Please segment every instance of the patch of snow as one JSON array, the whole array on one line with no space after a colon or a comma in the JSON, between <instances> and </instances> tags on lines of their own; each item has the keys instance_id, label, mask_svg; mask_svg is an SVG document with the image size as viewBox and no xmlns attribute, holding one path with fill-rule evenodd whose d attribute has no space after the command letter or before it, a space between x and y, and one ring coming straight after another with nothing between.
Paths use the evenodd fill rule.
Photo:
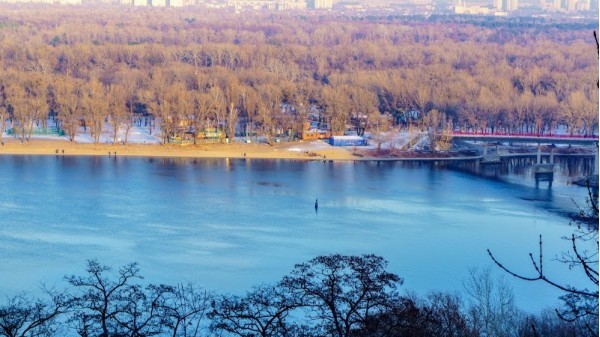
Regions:
<instances>
[{"instance_id":1,"label":"patch of snow","mask_svg":"<svg viewBox=\"0 0 600 337\"><path fill-rule=\"evenodd\" d=\"M155 128L152 129L152 135L150 132L150 127L138 126L137 125L130 128L127 139L128 143L143 144L161 144L160 132ZM113 127L110 123L106 123L102 131L99 139L99 143L104 144L113 144ZM80 129L74 140L78 143L92 144L94 140L90 132L89 128L85 129L81 126ZM36 130L42 129L37 126L34 126L34 132L31 136L32 139L55 140L68 140L68 136L60 136L56 134L35 134ZM125 132L124 128L120 128L117 133L116 143L122 143L125 139ZM48 123L48 128L56 128L56 124L49 118ZM14 137L4 132L2 137ZM11 124L7 125L7 129L11 128Z\"/></svg>"}]
</instances>

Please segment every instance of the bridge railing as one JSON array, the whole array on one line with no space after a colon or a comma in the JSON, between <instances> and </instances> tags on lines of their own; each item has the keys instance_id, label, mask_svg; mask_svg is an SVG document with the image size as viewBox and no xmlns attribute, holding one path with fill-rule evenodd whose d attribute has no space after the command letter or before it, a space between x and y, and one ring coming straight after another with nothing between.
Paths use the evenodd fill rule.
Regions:
<instances>
[{"instance_id":1,"label":"bridge railing","mask_svg":"<svg viewBox=\"0 0 600 337\"><path fill-rule=\"evenodd\" d=\"M494 132L471 132L459 131L455 131L450 134L453 136L471 136L492 137L496 136L509 137L519 137L528 138L532 137L539 138L553 138L576 139L597 139L600 137L597 135L578 135L554 134L550 133L546 134L534 133L516 133Z\"/></svg>"}]
</instances>

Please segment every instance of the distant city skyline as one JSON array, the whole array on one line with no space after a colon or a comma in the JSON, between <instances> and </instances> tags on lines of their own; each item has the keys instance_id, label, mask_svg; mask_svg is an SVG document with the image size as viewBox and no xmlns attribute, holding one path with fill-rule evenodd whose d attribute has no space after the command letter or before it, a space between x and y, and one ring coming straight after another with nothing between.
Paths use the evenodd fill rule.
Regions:
<instances>
[{"instance_id":1,"label":"distant city skyline","mask_svg":"<svg viewBox=\"0 0 600 337\"><path fill-rule=\"evenodd\" d=\"M522 8L522 3L518 0L492 0L491 4L475 0L471 1L467 0L454 0L454 13L459 14L471 14L488 15L492 14L499 15L504 15L518 10ZM598 11L598 0L539 0L539 8L543 11L566 12L575 12ZM532 7L535 3L525 2L527 7Z\"/></svg>"},{"instance_id":2,"label":"distant city skyline","mask_svg":"<svg viewBox=\"0 0 600 337\"><path fill-rule=\"evenodd\" d=\"M226 0L218 3L239 9L247 8L260 9L284 10L289 9L332 9L334 2L333 0ZM199 4L200 3L213 3L212 1L180 0L120 0L110 1L101 0L97 1L73 0L0 0L0 3L40 3L51 4L74 5L80 5L84 3L107 3L136 6L169 7L180 7Z\"/></svg>"},{"instance_id":3,"label":"distant city skyline","mask_svg":"<svg viewBox=\"0 0 600 337\"><path fill-rule=\"evenodd\" d=\"M427 14L435 11L450 12L461 15L492 15L499 16L514 15L515 11L521 15L535 13L555 13L562 14L598 11L598 0L448 0L444 1L424 0L375 0L371 1L361 0L356 1L334 0L0 0L0 3L35 3L69 5L96 4L106 4L142 7L179 7L199 5L209 8L231 8L238 12L250 10L331 10L335 9L346 10L374 10L386 12L398 12L402 14Z\"/></svg>"}]
</instances>

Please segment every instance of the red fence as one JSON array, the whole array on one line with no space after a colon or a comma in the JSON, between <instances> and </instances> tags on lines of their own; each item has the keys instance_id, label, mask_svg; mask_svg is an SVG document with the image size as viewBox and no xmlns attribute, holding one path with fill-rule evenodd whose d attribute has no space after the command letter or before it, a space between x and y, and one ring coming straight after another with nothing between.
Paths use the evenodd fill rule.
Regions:
<instances>
[{"instance_id":1,"label":"red fence","mask_svg":"<svg viewBox=\"0 0 600 337\"><path fill-rule=\"evenodd\" d=\"M598 139L599 135L580 135L550 134L528 133L518 133L488 132L470 132L456 131L450 134L453 136L462 136L460 135L469 136L480 136L484 137L488 136L491 137L495 136L508 137L516 137L514 138L523 137L558 138L571 139Z\"/></svg>"}]
</instances>

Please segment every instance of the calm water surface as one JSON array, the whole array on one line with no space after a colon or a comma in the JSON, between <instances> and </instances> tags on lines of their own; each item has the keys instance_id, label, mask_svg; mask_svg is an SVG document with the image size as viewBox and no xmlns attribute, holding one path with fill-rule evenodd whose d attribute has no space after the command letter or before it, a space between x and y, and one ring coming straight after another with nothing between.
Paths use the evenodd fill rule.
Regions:
<instances>
[{"instance_id":1,"label":"calm water surface","mask_svg":"<svg viewBox=\"0 0 600 337\"><path fill-rule=\"evenodd\" d=\"M21 291L35 291L41 282L64 287L62 277L67 274L83 274L86 259L97 258L102 263L115 266L138 261L148 282L169 283L192 281L214 291L241 293L262 282L273 282L289 272L295 264L321 254L337 253L350 254L375 253L390 261L389 269L405 279L404 289L423 294L433 290L459 291L470 267L489 267L492 263L485 250L489 248L506 264L523 273L531 271L527 254L537 251L538 236L543 233L546 257L551 258L570 246L560 237L570 232L568 214L575 211L574 200L584 205L585 189L565 184L566 179L556 181L550 190L544 183L537 189L532 178L526 174L514 175L502 173L491 178L456 169L421 163L345 163L272 160L175 159L30 156L0 156L0 297L13 295ZM558 292L543 285L511 280L519 306L531 312L557 303ZM582 284L581 275L548 261L547 271L573 284ZM313 209L316 197L319 201L318 213Z\"/></svg>"}]
</instances>

